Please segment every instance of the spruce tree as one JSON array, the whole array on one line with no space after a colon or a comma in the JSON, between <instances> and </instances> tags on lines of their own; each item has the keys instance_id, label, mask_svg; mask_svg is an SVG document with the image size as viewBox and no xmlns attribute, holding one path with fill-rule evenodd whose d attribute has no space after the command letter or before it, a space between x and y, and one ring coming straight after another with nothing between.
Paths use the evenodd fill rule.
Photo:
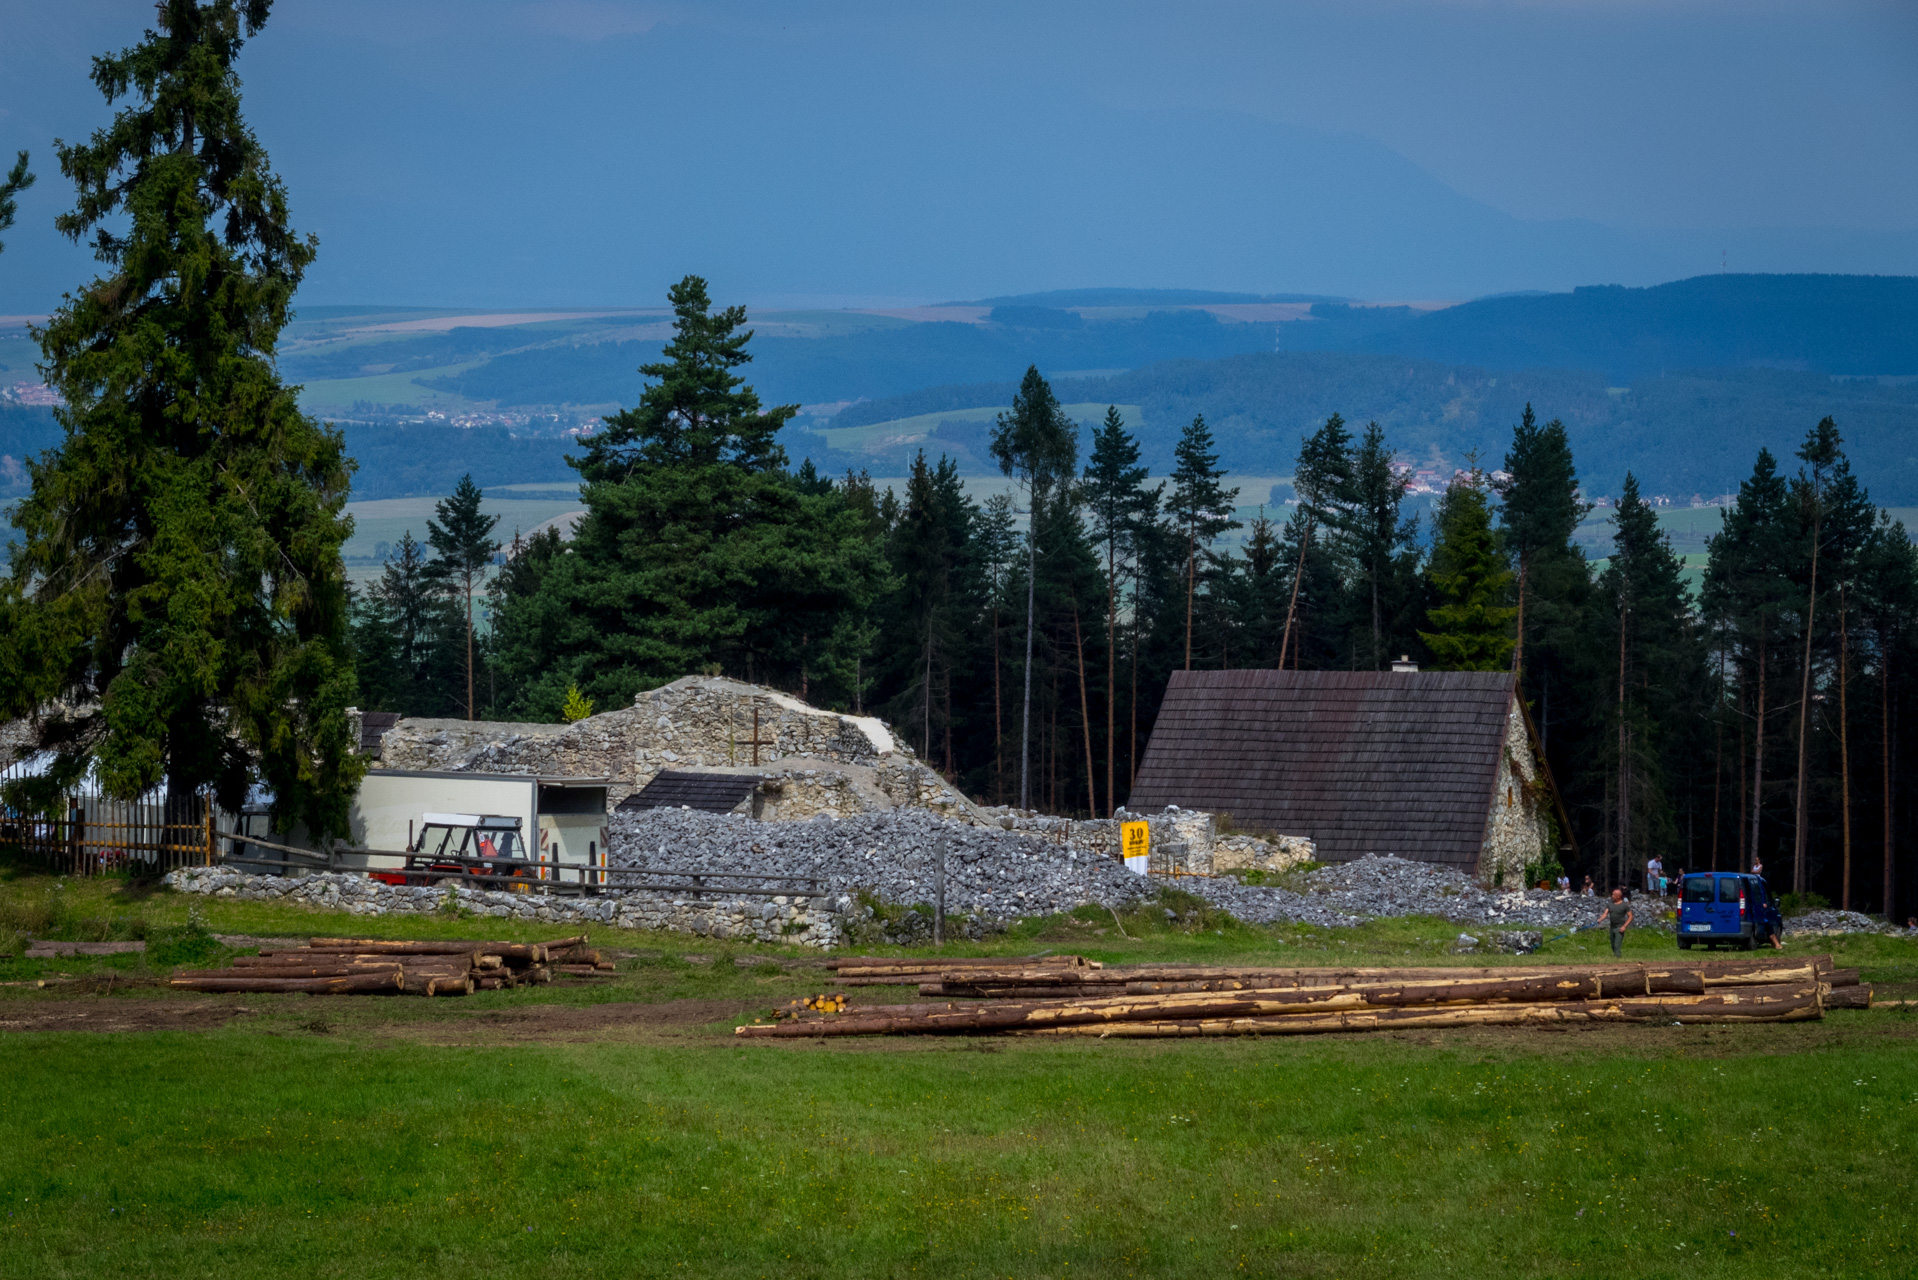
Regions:
<instances>
[{"instance_id":1,"label":"spruce tree","mask_svg":"<svg viewBox=\"0 0 1918 1280\"><path fill-rule=\"evenodd\" d=\"M936 761L934 723L950 728L949 677L973 610L968 558L974 511L965 497L955 462L943 455L936 465L929 465L921 449L909 470L903 507L887 541L894 586L885 601L889 618L881 634L885 649L901 669L891 672L896 690L886 712L895 723L916 727L923 759Z\"/></svg>"},{"instance_id":2,"label":"spruce tree","mask_svg":"<svg viewBox=\"0 0 1918 1280\"><path fill-rule=\"evenodd\" d=\"M1166 508L1185 537L1185 669L1191 669L1194 643L1193 610L1199 570L1198 557L1220 535L1242 526L1232 516L1239 489L1226 489L1221 482L1228 472L1219 466L1216 445L1202 415L1198 415L1183 431L1174 449L1175 464Z\"/></svg>"},{"instance_id":3,"label":"spruce tree","mask_svg":"<svg viewBox=\"0 0 1918 1280\"><path fill-rule=\"evenodd\" d=\"M16 195L34 185L35 177L29 170L29 153L24 150L17 152L16 162L0 182L0 234L9 230L14 223L17 210ZM0 242L0 252L4 252L4 242Z\"/></svg>"},{"instance_id":4,"label":"spruce tree","mask_svg":"<svg viewBox=\"0 0 1918 1280\"><path fill-rule=\"evenodd\" d=\"M1725 653L1737 670L1742 717L1752 733L1750 786L1739 784L1747 805L1737 829L1742 865L1748 866L1761 856L1766 790L1768 730L1779 705L1769 678L1790 637L1785 631L1796 595L1791 582L1800 535L1787 488L1771 452L1761 447L1751 476L1741 483L1735 504L1721 516L1721 530L1707 541L1708 559L1701 593L1703 612Z\"/></svg>"},{"instance_id":5,"label":"spruce tree","mask_svg":"<svg viewBox=\"0 0 1918 1280\"><path fill-rule=\"evenodd\" d=\"M76 207L55 223L65 235L91 244L104 273L72 294L37 334L49 382L62 396L63 443L31 464L32 490L13 516L18 531L0 636L0 715L42 714L43 743L58 752L49 785L70 785L90 764L107 793L127 798L163 784L178 799L212 788L222 806L238 810L256 778L271 788L276 830L301 822L317 836L341 835L364 762L352 752L344 710L354 691L348 638L349 596L340 556L350 475L340 435L305 416L275 370L275 344L315 245L288 228L286 193L242 115L234 57L267 18L267 0L167 0L140 44L95 60L92 80L108 100L133 99L85 143L58 147L61 171L76 184Z\"/></svg>"},{"instance_id":6,"label":"spruce tree","mask_svg":"<svg viewBox=\"0 0 1918 1280\"><path fill-rule=\"evenodd\" d=\"M428 521L428 542L436 552L429 571L459 600L464 616L465 644L465 708L467 720L474 720L474 645L473 604L476 592L500 547L493 533L500 517L482 514L483 493L468 474L462 476L451 496L436 503L436 520Z\"/></svg>"},{"instance_id":7,"label":"spruce tree","mask_svg":"<svg viewBox=\"0 0 1918 1280\"><path fill-rule=\"evenodd\" d=\"M1690 746L1684 733L1689 716L1702 705L1697 695L1708 686L1701 645L1696 643L1682 565L1633 475L1627 472L1613 519L1613 551L1596 582L1597 617L1591 641L1612 647L1607 674L1608 732L1605 737L1613 780L1613 884L1628 883L1628 871L1654 853L1676 852L1671 786L1686 770L1676 746Z\"/></svg>"},{"instance_id":8,"label":"spruce tree","mask_svg":"<svg viewBox=\"0 0 1918 1280\"><path fill-rule=\"evenodd\" d=\"M797 406L766 409L736 371L750 360L743 307L713 311L704 280L689 275L670 290L676 327L659 360L640 368L650 380L635 407L608 418L576 459L587 510L566 553L552 561L532 599L508 603L520 616L498 620L516 639L498 652L513 665L500 673L516 693L515 713L552 720L573 682L599 706L627 705L637 693L716 663L743 676L808 692L813 683L846 692L854 682L865 611L885 579L879 548L863 520L836 488L808 493L787 470L777 434Z\"/></svg>"},{"instance_id":9,"label":"spruce tree","mask_svg":"<svg viewBox=\"0 0 1918 1280\"><path fill-rule=\"evenodd\" d=\"M1116 752L1117 628L1122 570L1132 567L1144 529L1156 512L1156 494L1145 486L1150 471L1139 463L1140 451L1137 440L1128 432L1116 406L1109 406L1103 424L1093 431L1092 448L1079 486L1089 520L1089 533L1104 555L1106 566L1106 744L1106 794L1110 805L1116 807Z\"/></svg>"},{"instance_id":10,"label":"spruce tree","mask_svg":"<svg viewBox=\"0 0 1918 1280\"><path fill-rule=\"evenodd\" d=\"M1528 402L1505 457L1505 470L1511 478L1501 486L1500 534L1517 570L1518 610L1514 662L1523 671L1529 637L1541 634L1550 650L1563 647L1590 579L1581 549L1574 542L1576 530L1592 508L1578 496L1578 482L1568 435L1562 422L1556 419L1540 426Z\"/></svg>"},{"instance_id":11,"label":"spruce tree","mask_svg":"<svg viewBox=\"0 0 1918 1280\"><path fill-rule=\"evenodd\" d=\"M1511 629L1517 609L1507 604L1513 583L1491 527L1490 509L1484 476L1474 467L1467 478L1455 481L1443 495L1435 517L1436 536L1428 572L1439 603L1427 612L1434 631L1418 633L1443 668L1454 670L1494 671L1507 669L1515 641Z\"/></svg>"},{"instance_id":12,"label":"spruce tree","mask_svg":"<svg viewBox=\"0 0 1918 1280\"><path fill-rule=\"evenodd\" d=\"M1031 720L1033 653L1037 630L1035 613L1040 522L1039 514L1059 487L1071 484L1077 460L1077 430L1034 365L1028 367L1009 412L998 415L991 437L991 452L1004 474L1024 484L1028 502L1026 631L1021 739L1020 808L1030 807Z\"/></svg>"},{"instance_id":13,"label":"spruce tree","mask_svg":"<svg viewBox=\"0 0 1918 1280\"><path fill-rule=\"evenodd\" d=\"M1351 501L1347 539L1353 569L1352 598L1355 625L1364 643L1350 646L1364 657L1356 666L1380 671L1393 654L1416 638L1410 623L1418 596L1418 518L1403 516L1405 485L1378 422L1370 422L1351 460Z\"/></svg>"}]
</instances>

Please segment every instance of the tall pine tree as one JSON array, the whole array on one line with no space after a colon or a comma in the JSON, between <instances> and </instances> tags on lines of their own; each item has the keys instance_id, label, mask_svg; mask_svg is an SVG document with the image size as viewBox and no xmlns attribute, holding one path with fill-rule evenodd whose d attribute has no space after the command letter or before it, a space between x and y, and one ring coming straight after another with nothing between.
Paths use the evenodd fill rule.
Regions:
<instances>
[{"instance_id":1,"label":"tall pine tree","mask_svg":"<svg viewBox=\"0 0 1918 1280\"><path fill-rule=\"evenodd\" d=\"M1116 406L1109 406L1104 422L1093 433L1092 448L1079 486L1089 521L1088 532L1104 556L1106 584L1106 644L1105 681L1106 732L1105 787L1110 808L1117 806L1116 771L1117 731L1116 727L1119 599L1122 581L1133 570L1146 530L1156 514L1156 492L1145 487L1149 469L1139 464L1140 450L1137 440L1128 432Z\"/></svg>"},{"instance_id":2,"label":"tall pine tree","mask_svg":"<svg viewBox=\"0 0 1918 1280\"><path fill-rule=\"evenodd\" d=\"M1183 431L1174 449L1175 464L1166 508L1184 537L1185 644L1184 667L1191 670L1194 645L1194 607L1200 572L1200 557L1219 536L1241 526L1234 518L1233 509L1239 490L1225 488L1222 482L1227 473L1219 466L1216 444L1202 414L1197 416Z\"/></svg>"},{"instance_id":3,"label":"tall pine tree","mask_svg":"<svg viewBox=\"0 0 1918 1280\"><path fill-rule=\"evenodd\" d=\"M538 625L510 624L522 640L504 677L521 691L519 713L555 718L573 684L602 708L628 704L637 693L715 663L761 682L781 682L798 691L822 684L832 697L852 690L865 611L884 580L885 566L864 522L836 488L811 493L789 473L776 435L796 406L766 410L736 371L750 360L743 307L713 311L704 280L690 275L670 289L676 328L659 361L641 367L649 382L635 407L608 418L577 459L587 511L567 553L551 564L534 599L512 606L532 614Z\"/></svg>"},{"instance_id":4,"label":"tall pine tree","mask_svg":"<svg viewBox=\"0 0 1918 1280\"><path fill-rule=\"evenodd\" d=\"M0 716L42 713L43 743L58 752L48 783L66 786L91 764L109 794L132 797L163 783L181 801L211 787L224 807L239 809L256 777L272 789L275 828L302 822L318 836L341 835L363 765L350 744L344 710L353 693L347 584L340 557L350 473L340 435L305 416L275 370L275 345L315 245L289 229L285 191L243 117L234 58L267 19L268 0L167 0L140 44L95 60L93 81L108 100L133 99L85 143L58 147L62 172L76 184L76 207L56 224L69 238L90 243L104 273L69 297L38 334L48 379L63 399L64 442L31 465L32 491L12 516L18 530L0 638Z\"/></svg>"},{"instance_id":5,"label":"tall pine tree","mask_svg":"<svg viewBox=\"0 0 1918 1280\"><path fill-rule=\"evenodd\" d=\"M436 503L436 519L428 521L428 542L436 552L430 567L432 573L460 602L465 620L465 718L474 719L475 689L474 599L500 547L494 533L500 517L485 515L481 509L483 495L469 473L462 476L451 496Z\"/></svg>"},{"instance_id":6,"label":"tall pine tree","mask_svg":"<svg viewBox=\"0 0 1918 1280\"><path fill-rule=\"evenodd\" d=\"M991 437L991 453L1005 474L1025 485L1028 503L1026 634L1021 738L1020 807L1029 807L1031 750L1032 670L1037 628L1036 597L1042 512L1060 488L1071 484L1077 461L1077 430L1034 365L1029 366L1009 412L998 415Z\"/></svg>"}]
</instances>

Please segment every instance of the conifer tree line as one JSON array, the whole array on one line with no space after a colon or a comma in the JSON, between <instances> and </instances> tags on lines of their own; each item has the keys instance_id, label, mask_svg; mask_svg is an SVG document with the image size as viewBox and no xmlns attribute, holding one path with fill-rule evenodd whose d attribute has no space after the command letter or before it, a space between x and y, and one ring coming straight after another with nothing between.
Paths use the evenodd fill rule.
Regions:
<instances>
[{"instance_id":1,"label":"conifer tree line","mask_svg":"<svg viewBox=\"0 0 1918 1280\"><path fill-rule=\"evenodd\" d=\"M749 387L743 309L713 310L704 282L691 276L671 291L679 325L640 402L586 441L579 460L587 514L571 542L552 530L500 547L498 571L483 588L489 624L473 658L481 716L557 720L573 695L609 708L678 675L705 670L781 687L819 704L885 717L927 761L982 799L1062 813L1106 815L1126 800L1170 674L1181 667L1380 671L1406 655L1426 669L1516 672L1565 804L1564 867L1603 884L1627 882L1656 854L1671 868L1763 867L1784 889L1881 909L1912 844L1901 832L1912 796L1898 784L1903 663L1918 659L1918 559L1903 528L1877 511L1847 465L1836 423L1817 423L1787 468L1763 450L1710 547L1697 590L1631 474L1611 514L1612 554L1589 561L1575 535L1589 515L1564 424L1525 411L1494 474L1474 463L1440 496L1423 528L1384 430L1333 416L1300 442L1293 503L1247 515L1201 416L1182 427L1170 475L1151 476L1134 430L1115 407L1095 424L1073 423L1034 368L992 430L992 451L1011 487L977 498L949 458L918 455L898 491L857 473L830 480L784 458L774 435L793 409L763 407ZM463 715L468 566L497 546L470 482L440 505L427 550L405 541L357 612L362 690L370 706Z\"/></svg>"},{"instance_id":2,"label":"conifer tree line","mask_svg":"<svg viewBox=\"0 0 1918 1280\"><path fill-rule=\"evenodd\" d=\"M1696 591L1630 474L1611 515L1612 553L1593 563L1574 539L1588 514L1565 427L1524 413L1495 480L1475 465L1447 489L1421 528L1382 429L1331 417L1300 442L1293 504L1247 512L1201 416L1182 426L1170 474L1154 478L1116 408L1088 429L1071 421L1035 368L995 424L991 450L1010 487L980 500L947 458L916 457L901 490L792 465L777 441L795 406L762 406L743 373L751 357L743 307L715 308L697 276L670 290L676 328L638 402L584 441L576 461L586 514L569 540L554 530L504 540L469 476L364 591L350 591L340 555L353 467L339 432L303 413L274 366L277 341L316 243L292 229L286 193L242 115L234 58L268 20L269 0L165 0L141 42L95 60L93 81L117 113L109 127L54 151L76 203L56 224L101 264L36 333L64 442L33 461L0 594L0 717L27 722L50 765L6 786L8 805L47 805L87 774L109 792L237 808L256 785L272 796L274 827L340 836L364 763L347 739L346 706L473 718L575 719L691 672L726 673L889 722L927 760L979 798L1064 813L1106 814L1126 801L1171 672L1192 669L1384 670L1401 653L1429 668L1515 672L1564 800L1568 870L1617 884L1656 853L1671 867L1763 867L1785 889L1904 917L1913 907L1914 790L1903 767L1918 681L1918 553L1851 472L1838 423L1814 424L1789 459L1761 451L1710 546ZM32 176L22 154L0 180L0 232Z\"/></svg>"}]
</instances>

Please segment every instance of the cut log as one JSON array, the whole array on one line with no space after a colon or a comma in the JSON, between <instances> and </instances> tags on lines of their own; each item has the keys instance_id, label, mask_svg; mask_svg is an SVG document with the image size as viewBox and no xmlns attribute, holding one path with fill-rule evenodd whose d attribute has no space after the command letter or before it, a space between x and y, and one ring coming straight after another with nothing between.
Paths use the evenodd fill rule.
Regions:
<instances>
[{"instance_id":1,"label":"cut log","mask_svg":"<svg viewBox=\"0 0 1918 1280\"><path fill-rule=\"evenodd\" d=\"M204 977L175 977L169 984L175 988L208 992L306 992L316 994L346 994L401 990L402 977L396 968L388 973L316 978L266 978L246 976Z\"/></svg>"},{"instance_id":2,"label":"cut log","mask_svg":"<svg viewBox=\"0 0 1918 1280\"><path fill-rule=\"evenodd\" d=\"M457 977L443 976L430 979L425 985L425 994L430 997L449 997L470 995L474 989L474 982L472 978L463 975Z\"/></svg>"},{"instance_id":3,"label":"cut log","mask_svg":"<svg viewBox=\"0 0 1918 1280\"><path fill-rule=\"evenodd\" d=\"M1489 1006L1448 1009L1371 1010L1290 1017L1120 1023L1103 1026L1086 1025L1036 1029L1018 1034L1111 1037L1155 1037L1294 1034L1482 1026L1516 1026L1612 1022L1677 1021L1688 1025L1748 1022L1778 1022L1814 1020L1823 1015L1815 997L1761 1006L1713 1006L1676 1010L1660 1005L1626 1001L1567 1004Z\"/></svg>"},{"instance_id":4,"label":"cut log","mask_svg":"<svg viewBox=\"0 0 1918 1280\"><path fill-rule=\"evenodd\" d=\"M1871 1008L1873 1003L1873 987L1866 985L1853 983L1845 986L1831 986L1824 995L1825 1008Z\"/></svg>"},{"instance_id":5,"label":"cut log","mask_svg":"<svg viewBox=\"0 0 1918 1280\"><path fill-rule=\"evenodd\" d=\"M314 938L309 945L313 950L351 953L365 955L429 955L479 953L500 955L504 959L533 963L545 958L542 944L523 944L478 940L397 940Z\"/></svg>"},{"instance_id":6,"label":"cut log","mask_svg":"<svg viewBox=\"0 0 1918 1280\"><path fill-rule=\"evenodd\" d=\"M1369 991L1312 989L1266 992L1204 993L1021 1004L956 1005L900 1013L878 1007L817 1022L809 1020L787 1025L796 1029L781 1034L881 1035L986 1032L1051 1026L1096 1025L1134 1022L1213 1021L1401 1007L1436 1007L1450 1002L1460 989L1407 986ZM1555 1000L1550 1002L1581 1006L1630 1007L1644 1011L1704 1009L1746 1011L1819 1000L1819 986L1800 986L1729 989L1710 994ZM1514 1000L1454 1006L1475 1009L1511 1006L1538 1007L1543 1003Z\"/></svg>"}]
</instances>

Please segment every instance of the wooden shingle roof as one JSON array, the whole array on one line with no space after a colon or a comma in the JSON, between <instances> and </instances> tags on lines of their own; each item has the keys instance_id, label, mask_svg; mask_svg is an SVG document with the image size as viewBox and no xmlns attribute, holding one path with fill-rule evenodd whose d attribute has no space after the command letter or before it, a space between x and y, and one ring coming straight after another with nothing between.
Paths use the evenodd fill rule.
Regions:
<instances>
[{"instance_id":1,"label":"wooden shingle roof","mask_svg":"<svg viewBox=\"0 0 1918 1280\"><path fill-rule=\"evenodd\" d=\"M1347 861L1375 853L1457 866L1470 874L1478 863L1514 690L1509 673L1405 672L1174 671L1128 806L1149 812L1170 805L1231 815L1241 826L1314 839L1321 861Z\"/></svg>"},{"instance_id":2,"label":"wooden shingle roof","mask_svg":"<svg viewBox=\"0 0 1918 1280\"><path fill-rule=\"evenodd\" d=\"M621 801L616 808L622 812L660 808L682 808L715 813L731 812L751 795L762 779L757 775L665 770L659 773L643 788Z\"/></svg>"}]
</instances>

